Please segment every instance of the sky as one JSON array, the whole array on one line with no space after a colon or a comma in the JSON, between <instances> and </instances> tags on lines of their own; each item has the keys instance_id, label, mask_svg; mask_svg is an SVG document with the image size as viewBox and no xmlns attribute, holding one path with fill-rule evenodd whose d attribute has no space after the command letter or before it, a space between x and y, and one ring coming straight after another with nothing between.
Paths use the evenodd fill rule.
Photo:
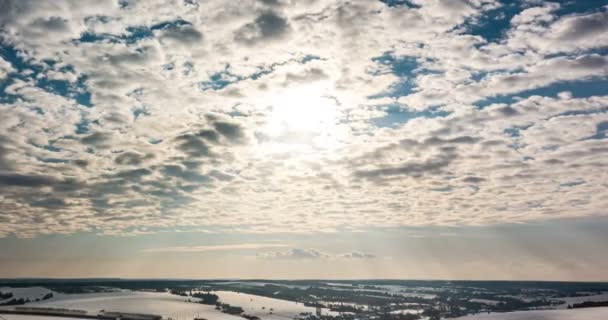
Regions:
<instances>
[{"instance_id":1,"label":"sky","mask_svg":"<svg viewBox=\"0 0 608 320\"><path fill-rule=\"evenodd\" d=\"M608 1L386 0L284 0L204 1L0 0L0 277L261 278L335 278L607 280L608 257L602 254L608 235Z\"/></svg>"}]
</instances>

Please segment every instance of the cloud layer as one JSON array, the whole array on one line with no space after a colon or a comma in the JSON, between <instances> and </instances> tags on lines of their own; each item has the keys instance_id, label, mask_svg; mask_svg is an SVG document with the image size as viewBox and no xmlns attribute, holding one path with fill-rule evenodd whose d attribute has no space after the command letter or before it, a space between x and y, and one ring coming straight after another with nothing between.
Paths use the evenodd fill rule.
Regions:
<instances>
[{"instance_id":1,"label":"cloud layer","mask_svg":"<svg viewBox=\"0 0 608 320\"><path fill-rule=\"evenodd\" d=\"M607 8L596 3L465 1L242 1L233 4L222 1L19 1L0 3L0 237L91 231L106 234L132 234L174 230L194 230L251 232L317 232L420 225L479 225L607 214L608 105Z\"/></svg>"}]
</instances>

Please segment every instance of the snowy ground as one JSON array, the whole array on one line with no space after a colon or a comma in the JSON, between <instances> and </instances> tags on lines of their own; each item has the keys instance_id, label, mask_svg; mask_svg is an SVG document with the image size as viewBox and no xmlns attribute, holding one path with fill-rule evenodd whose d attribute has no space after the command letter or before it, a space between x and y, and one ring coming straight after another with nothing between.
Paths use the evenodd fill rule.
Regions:
<instances>
[{"instance_id":1,"label":"snowy ground","mask_svg":"<svg viewBox=\"0 0 608 320\"><path fill-rule=\"evenodd\" d=\"M242 320L242 318L226 314L217 310L212 306L190 302L186 302L188 298L166 293L144 292L135 292L127 291L125 292L112 292L77 294L63 294L55 293L53 298L48 300L26 304L26 306L39 307L62 308L85 310L92 314L97 314L100 310L158 314L166 317L170 317L175 320L186 319L190 320L196 317L203 317L209 320ZM13 320L13 315L9 317L1 315L8 320ZM14 319L15 320L30 320L35 318L28 318L26 319ZM57 320L54 316L52 320ZM38 320L38 316L34 319Z\"/></svg>"},{"instance_id":2,"label":"snowy ground","mask_svg":"<svg viewBox=\"0 0 608 320\"><path fill-rule=\"evenodd\" d=\"M569 304L582 303L586 301L608 301L608 293L603 293L603 294L575 297L569 297L557 298L554 300L564 301L565 303L558 306L558 308L565 309Z\"/></svg>"},{"instance_id":3,"label":"snowy ground","mask_svg":"<svg viewBox=\"0 0 608 320\"><path fill-rule=\"evenodd\" d=\"M8 299L0 300L0 304L14 299L28 299L32 301L38 299L42 299L46 294L51 293L55 294L54 292L46 288L42 287L34 287L18 288L4 287L0 287L0 292L5 293L13 293L13 297Z\"/></svg>"},{"instance_id":4,"label":"snowy ground","mask_svg":"<svg viewBox=\"0 0 608 320\"><path fill-rule=\"evenodd\" d=\"M602 307L600 308L590 308L566 310L546 310L522 311L503 313L496 313L472 315L456 318L458 320L599 320L608 319L608 307Z\"/></svg>"},{"instance_id":5,"label":"snowy ground","mask_svg":"<svg viewBox=\"0 0 608 320\"><path fill-rule=\"evenodd\" d=\"M119 292L109 292L74 294L65 294L53 292L53 298L44 301L28 303L26 306L39 307L62 308L84 310L92 314L97 314L100 310L158 314L166 317L170 317L176 320L183 319L191 319L195 317L203 317L209 320L242 320L243 318L226 314L216 310L215 306L205 305L188 301L186 300L198 301L198 299L174 295L168 293L121 291ZM264 320L281 320L290 319L304 312L315 313L316 309L311 307L307 307L302 304L289 301L227 291L217 291L220 301L229 304L242 307L247 314L257 316ZM32 300L39 298L52 291L44 288L3 288L5 292L13 292L16 298L28 298ZM32 320L35 318L19 318L24 316L2 316L7 320ZM322 314L335 314L325 308ZM11 305L0 308L13 308Z\"/></svg>"},{"instance_id":6,"label":"snowy ground","mask_svg":"<svg viewBox=\"0 0 608 320\"><path fill-rule=\"evenodd\" d=\"M10 315L0 314L0 320L2 319L9 320L78 320L74 318L55 317L39 316L19 315Z\"/></svg>"},{"instance_id":7,"label":"snowy ground","mask_svg":"<svg viewBox=\"0 0 608 320\"><path fill-rule=\"evenodd\" d=\"M249 294L225 291L218 291L214 293L220 297L220 301L228 304L242 307L247 315L255 315L263 319L290 319L302 313L315 313L316 308L311 307L307 307L300 303L278 299L270 298ZM336 314L338 313L331 312L327 309L323 309L323 314ZM271 308L273 314L269 314Z\"/></svg>"}]
</instances>

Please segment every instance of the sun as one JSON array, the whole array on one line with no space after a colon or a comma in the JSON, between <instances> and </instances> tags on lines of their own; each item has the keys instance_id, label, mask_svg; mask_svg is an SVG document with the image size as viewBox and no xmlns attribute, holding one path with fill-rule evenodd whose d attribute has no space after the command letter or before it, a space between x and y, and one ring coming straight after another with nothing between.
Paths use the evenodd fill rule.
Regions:
<instances>
[{"instance_id":1,"label":"sun","mask_svg":"<svg viewBox=\"0 0 608 320\"><path fill-rule=\"evenodd\" d=\"M295 87L281 88L271 93L269 100L270 106L264 132L276 143L292 145L303 144L318 147L326 147L336 135L336 125L338 120L339 104L331 88L318 83L303 85Z\"/></svg>"}]
</instances>

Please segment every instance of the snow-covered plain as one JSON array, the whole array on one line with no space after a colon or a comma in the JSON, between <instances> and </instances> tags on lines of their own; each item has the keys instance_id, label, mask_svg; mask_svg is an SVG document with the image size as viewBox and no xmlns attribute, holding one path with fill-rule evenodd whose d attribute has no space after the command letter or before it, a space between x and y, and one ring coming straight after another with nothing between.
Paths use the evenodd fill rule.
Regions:
<instances>
[{"instance_id":1,"label":"snow-covered plain","mask_svg":"<svg viewBox=\"0 0 608 320\"><path fill-rule=\"evenodd\" d=\"M601 307L597 308L589 308L565 310L544 310L522 311L502 313L479 314L456 318L455 320L599 320L608 319L608 307Z\"/></svg>"},{"instance_id":2,"label":"snow-covered plain","mask_svg":"<svg viewBox=\"0 0 608 320\"><path fill-rule=\"evenodd\" d=\"M28 299L32 301L38 299L42 299L46 294L51 293L55 294L54 292L46 288L42 287L30 287L20 288L4 287L0 287L0 292L5 293L12 293L14 296L8 299L0 300L0 304L1 303L14 299Z\"/></svg>"},{"instance_id":3,"label":"snow-covered plain","mask_svg":"<svg viewBox=\"0 0 608 320\"><path fill-rule=\"evenodd\" d=\"M212 306L191 302L187 302L188 298L167 293L122 291L122 292L87 293L83 294L62 294L56 293L54 298L40 302L28 303L27 306L38 307L63 308L85 310L92 314L97 314L100 310L128 312L133 313L146 313L157 314L177 320L182 319L192 319L195 317L203 317L209 320L242 320L241 317L234 316L223 313L217 310ZM192 301L199 301L193 298Z\"/></svg>"},{"instance_id":4,"label":"snow-covered plain","mask_svg":"<svg viewBox=\"0 0 608 320\"><path fill-rule=\"evenodd\" d=\"M40 316L22 315L18 315L0 314L0 319L11 320L75 320L75 318L56 317L54 316Z\"/></svg>"},{"instance_id":5,"label":"snow-covered plain","mask_svg":"<svg viewBox=\"0 0 608 320\"><path fill-rule=\"evenodd\" d=\"M199 299L175 295L168 293L129 291L118 291L114 292L87 293L81 294L65 294L53 292L53 298L44 301L27 303L27 306L36 307L62 308L84 310L91 314L97 314L100 310L139 313L148 313L157 314L177 320L182 319L191 319L195 317L203 317L209 320L240 320L244 318L226 314L216 310L214 306L196 303ZM316 309L312 307L307 307L300 303L248 294L225 291L216 291L221 302L242 307L246 314L255 315L264 320L281 320L290 319L302 313L315 313ZM39 298L52 291L44 288L4 288L4 292L13 292L17 298L23 297L32 300ZM8 320L35 320L32 318L18 318L26 316L2 316ZM336 314L324 308L323 314ZM12 309L12 306L0 307ZM53 320L60 320L53 316Z\"/></svg>"},{"instance_id":6,"label":"snow-covered plain","mask_svg":"<svg viewBox=\"0 0 608 320\"><path fill-rule=\"evenodd\" d=\"M215 293L220 297L220 301L233 305L242 307L246 314L258 316L262 319L290 319L302 313L315 313L316 308L304 306L303 304L285 300L277 299L242 293L226 291L216 291ZM322 314L338 314L327 309L323 309ZM272 314L269 313L272 308Z\"/></svg>"},{"instance_id":7,"label":"snow-covered plain","mask_svg":"<svg viewBox=\"0 0 608 320\"><path fill-rule=\"evenodd\" d=\"M566 303L559 305L559 308L567 308L567 305L569 305L577 303L582 303L586 301L608 301L608 293L602 293L602 294L574 297L568 297L556 298L555 300L563 301Z\"/></svg>"}]
</instances>

